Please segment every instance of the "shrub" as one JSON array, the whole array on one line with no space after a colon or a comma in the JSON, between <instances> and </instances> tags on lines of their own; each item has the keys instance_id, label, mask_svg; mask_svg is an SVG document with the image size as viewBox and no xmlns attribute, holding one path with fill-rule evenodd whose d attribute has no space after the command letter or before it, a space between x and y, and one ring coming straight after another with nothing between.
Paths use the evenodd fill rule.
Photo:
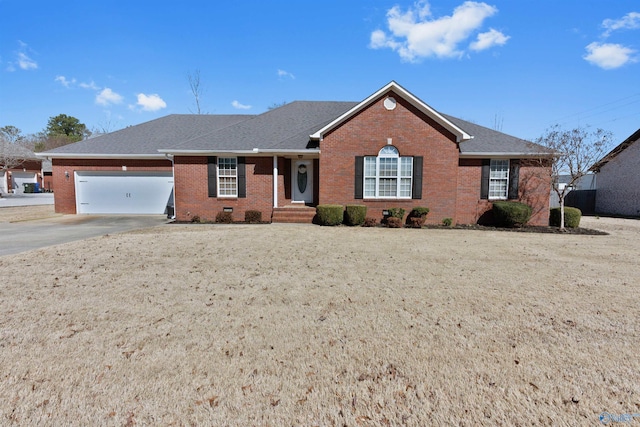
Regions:
<instances>
[{"instance_id":1,"label":"shrub","mask_svg":"<svg viewBox=\"0 0 640 427\"><path fill-rule=\"evenodd\" d=\"M530 206L520 202L494 202L492 209L496 225L504 227L520 227L526 225L530 219L532 214L532 210Z\"/></svg>"},{"instance_id":2,"label":"shrub","mask_svg":"<svg viewBox=\"0 0 640 427\"><path fill-rule=\"evenodd\" d=\"M216 217L215 221L216 223L229 224L233 223L233 217L232 212L226 212L222 211L217 214Z\"/></svg>"},{"instance_id":3,"label":"shrub","mask_svg":"<svg viewBox=\"0 0 640 427\"><path fill-rule=\"evenodd\" d=\"M388 209L387 209L389 213L389 217L392 217L397 218L401 220L403 219L405 212L406 211L402 208L390 208Z\"/></svg>"},{"instance_id":4,"label":"shrub","mask_svg":"<svg viewBox=\"0 0 640 427\"><path fill-rule=\"evenodd\" d=\"M580 209L572 207L566 207L565 205L564 212L565 227L571 228L575 228L579 227L580 222L582 213ZM558 227L560 226L560 207L550 209L550 225Z\"/></svg>"},{"instance_id":5,"label":"shrub","mask_svg":"<svg viewBox=\"0 0 640 427\"><path fill-rule=\"evenodd\" d=\"M402 226L402 220L399 218L392 216L388 218L387 219L387 226L390 228L401 228Z\"/></svg>"},{"instance_id":6,"label":"shrub","mask_svg":"<svg viewBox=\"0 0 640 427\"><path fill-rule=\"evenodd\" d=\"M319 205L316 207L318 222L319 224L325 226L334 226L339 225L343 222L344 212L344 207L341 205Z\"/></svg>"},{"instance_id":7,"label":"shrub","mask_svg":"<svg viewBox=\"0 0 640 427\"><path fill-rule=\"evenodd\" d=\"M419 217L408 217L407 222L408 220L408 227L413 228L421 228L424 224L425 220L423 217L417 216Z\"/></svg>"},{"instance_id":8,"label":"shrub","mask_svg":"<svg viewBox=\"0 0 640 427\"><path fill-rule=\"evenodd\" d=\"M442 224L447 227L451 227L453 223L453 222L452 218L447 217L442 220Z\"/></svg>"},{"instance_id":9,"label":"shrub","mask_svg":"<svg viewBox=\"0 0 640 427\"><path fill-rule=\"evenodd\" d=\"M366 216L367 207L363 205L347 205L345 210L344 219L345 224L352 226L359 226L364 224Z\"/></svg>"},{"instance_id":10,"label":"shrub","mask_svg":"<svg viewBox=\"0 0 640 427\"><path fill-rule=\"evenodd\" d=\"M200 223L201 221L201 219L199 215L193 215L191 218L191 223Z\"/></svg>"},{"instance_id":11,"label":"shrub","mask_svg":"<svg viewBox=\"0 0 640 427\"><path fill-rule=\"evenodd\" d=\"M425 207L416 207L412 209L407 217L407 223L410 227L415 228L421 228L424 224L427 216L429 212L429 208Z\"/></svg>"},{"instance_id":12,"label":"shrub","mask_svg":"<svg viewBox=\"0 0 640 427\"><path fill-rule=\"evenodd\" d=\"M366 217L363 224L363 227L375 227L378 225L378 221L376 218L370 217Z\"/></svg>"},{"instance_id":13,"label":"shrub","mask_svg":"<svg viewBox=\"0 0 640 427\"><path fill-rule=\"evenodd\" d=\"M245 222L252 223L260 223L262 220L262 213L261 211L253 210L248 210L246 211L245 212Z\"/></svg>"}]
</instances>

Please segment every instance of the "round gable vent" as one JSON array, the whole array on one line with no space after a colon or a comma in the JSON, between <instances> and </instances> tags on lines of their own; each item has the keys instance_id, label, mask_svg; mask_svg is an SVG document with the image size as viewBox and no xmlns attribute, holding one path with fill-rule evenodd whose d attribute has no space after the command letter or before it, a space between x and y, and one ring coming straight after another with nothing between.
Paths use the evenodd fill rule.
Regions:
<instances>
[{"instance_id":1,"label":"round gable vent","mask_svg":"<svg viewBox=\"0 0 640 427\"><path fill-rule=\"evenodd\" d=\"M394 110L396 107L396 100L392 97L387 97L384 101L384 107L388 110Z\"/></svg>"}]
</instances>

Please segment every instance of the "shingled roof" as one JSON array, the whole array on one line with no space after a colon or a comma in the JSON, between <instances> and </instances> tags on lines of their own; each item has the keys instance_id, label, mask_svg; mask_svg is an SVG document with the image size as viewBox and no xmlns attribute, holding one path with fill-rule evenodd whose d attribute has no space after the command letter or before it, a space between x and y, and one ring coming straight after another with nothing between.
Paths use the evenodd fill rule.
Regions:
<instances>
[{"instance_id":1,"label":"shingled roof","mask_svg":"<svg viewBox=\"0 0 640 427\"><path fill-rule=\"evenodd\" d=\"M443 116L471 135L472 139L460 142L459 147L461 156L466 157L507 156L520 157L547 155L552 154L552 150L535 143L525 140L482 126L451 116L443 114Z\"/></svg>"},{"instance_id":2,"label":"shingled roof","mask_svg":"<svg viewBox=\"0 0 640 427\"><path fill-rule=\"evenodd\" d=\"M93 158L116 157L165 157L158 150L162 148L173 147L186 140L219 131L225 128L254 117L250 115L195 115L173 114L103 135L60 147L44 153L40 153L41 156L52 157L78 157Z\"/></svg>"},{"instance_id":3,"label":"shingled roof","mask_svg":"<svg viewBox=\"0 0 640 427\"><path fill-rule=\"evenodd\" d=\"M263 152L280 153L318 151L318 135L342 120L346 120L373 100L372 96L361 102L309 101L296 101L258 115L170 115L111 133L61 147L38 155L51 158L161 158L168 154L196 154L205 155L211 153L257 153ZM380 96L385 90L407 96L411 102L420 104L427 114L434 116L458 134L460 157L529 157L552 154L547 148L455 117L439 113L400 87L394 81L373 95Z\"/></svg>"},{"instance_id":4,"label":"shingled roof","mask_svg":"<svg viewBox=\"0 0 640 427\"><path fill-rule=\"evenodd\" d=\"M165 147L160 151L168 153L184 153L226 151L251 151L257 148L261 151L275 151L304 150L310 148L310 135L358 103L349 102L295 101L233 125L205 135L193 138L173 147Z\"/></svg>"},{"instance_id":5,"label":"shingled roof","mask_svg":"<svg viewBox=\"0 0 640 427\"><path fill-rule=\"evenodd\" d=\"M599 172L602 166L603 166L617 156L626 149L633 144L640 140L640 129L639 129L608 153L601 159L594 164L590 169L590 171Z\"/></svg>"}]
</instances>

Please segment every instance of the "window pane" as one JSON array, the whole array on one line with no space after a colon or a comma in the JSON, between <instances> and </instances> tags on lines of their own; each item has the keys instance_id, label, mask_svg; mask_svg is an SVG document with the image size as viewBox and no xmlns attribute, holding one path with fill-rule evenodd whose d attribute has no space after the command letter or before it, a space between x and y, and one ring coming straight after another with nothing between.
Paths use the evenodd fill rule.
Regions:
<instances>
[{"instance_id":1,"label":"window pane","mask_svg":"<svg viewBox=\"0 0 640 427\"><path fill-rule=\"evenodd\" d=\"M489 196L489 199L506 199L508 194L509 164L509 160L491 160L490 165Z\"/></svg>"},{"instance_id":2,"label":"window pane","mask_svg":"<svg viewBox=\"0 0 640 427\"><path fill-rule=\"evenodd\" d=\"M364 193L364 197L371 197L371 198L375 197L375 185L376 181L375 177L371 178L365 178Z\"/></svg>"},{"instance_id":3,"label":"window pane","mask_svg":"<svg viewBox=\"0 0 640 427\"><path fill-rule=\"evenodd\" d=\"M237 196L237 162L236 158L218 158L218 196Z\"/></svg>"},{"instance_id":4,"label":"window pane","mask_svg":"<svg viewBox=\"0 0 640 427\"><path fill-rule=\"evenodd\" d=\"M364 176L367 177L375 177L376 173L376 158L374 157L365 157L364 160Z\"/></svg>"},{"instance_id":5,"label":"window pane","mask_svg":"<svg viewBox=\"0 0 640 427\"><path fill-rule=\"evenodd\" d=\"M395 147L391 146L384 146L379 152L379 156L392 156L397 157L399 154L398 150Z\"/></svg>"},{"instance_id":6,"label":"window pane","mask_svg":"<svg viewBox=\"0 0 640 427\"><path fill-rule=\"evenodd\" d=\"M411 183L411 178L401 178L400 183L400 192L399 196L402 197L411 197L412 184Z\"/></svg>"},{"instance_id":7,"label":"window pane","mask_svg":"<svg viewBox=\"0 0 640 427\"><path fill-rule=\"evenodd\" d=\"M388 178L380 178L379 183L379 197L395 197L397 193L397 179L393 178L394 179Z\"/></svg>"},{"instance_id":8,"label":"window pane","mask_svg":"<svg viewBox=\"0 0 640 427\"><path fill-rule=\"evenodd\" d=\"M398 158L379 158L379 169L380 177L397 177L398 171Z\"/></svg>"},{"instance_id":9,"label":"window pane","mask_svg":"<svg viewBox=\"0 0 640 427\"><path fill-rule=\"evenodd\" d=\"M400 176L405 177L411 177L413 173L412 170L413 158L411 157L403 157L399 160L401 160L401 165Z\"/></svg>"}]
</instances>

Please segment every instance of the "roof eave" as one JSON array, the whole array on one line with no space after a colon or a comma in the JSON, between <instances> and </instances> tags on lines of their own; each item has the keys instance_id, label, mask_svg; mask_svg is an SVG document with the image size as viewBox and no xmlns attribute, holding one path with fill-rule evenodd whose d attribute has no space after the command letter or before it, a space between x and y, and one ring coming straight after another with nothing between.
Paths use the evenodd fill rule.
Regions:
<instances>
[{"instance_id":1,"label":"roof eave","mask_svg":"<svg viewBox=\"0 0 640 427\"><path fill-rule=\"evenodd\" d=\"M435 110L408 91L394 81L392 81L382 88L319 130L309 136L315 140L321 140L325 134L337 126L355 115L370 105L373 101L381 96L388 91L392 90L410 102L415 107L454 134L458 143L463 141L472 139L473 137L447 119Z\"/></svg>"},{"instance_id":2,"label":"roof eave","mask_svg":"<svg viewBox=\"0 0 640 427\"><path fill-rule=\"evenodd\" d=\"M194 156L217 155L233 155L256 156L267 154L270 155L316 155L320 153L320 149L267 149L255 148L250 150L226 150L222 149L214 150L179 150L165 149L157 150L161 153L176 156Z\"/></svg>"},{"instance_id":3,"label":"roof eave","mask_svg":"<svg viewBox=\"0 0 640 427\"><path fill-rule=\"evenodd\" d=\"M166 158L164 154L124 154L88 153L64 153L46 152L36 153L39 158L54 159L60 158L65 159L147 159L151 160L164 159Z\"/></svg>"},{"instance_id":4,"label":"roof eave","mask_svg":"<svg viewBox=\"0 0 640 427\"><path fill-rule=\"evenodd\" d=\"M462 158L475 159L482 158L480 159L492 158L496 159L497 158L508 159L519 158L517 159L529 158L533 159L540 158L553 157L555 153L541 152L536 153L524 152L474 152L472 153L460 153L459 157Z\"/></svg>"}]
</instances>

